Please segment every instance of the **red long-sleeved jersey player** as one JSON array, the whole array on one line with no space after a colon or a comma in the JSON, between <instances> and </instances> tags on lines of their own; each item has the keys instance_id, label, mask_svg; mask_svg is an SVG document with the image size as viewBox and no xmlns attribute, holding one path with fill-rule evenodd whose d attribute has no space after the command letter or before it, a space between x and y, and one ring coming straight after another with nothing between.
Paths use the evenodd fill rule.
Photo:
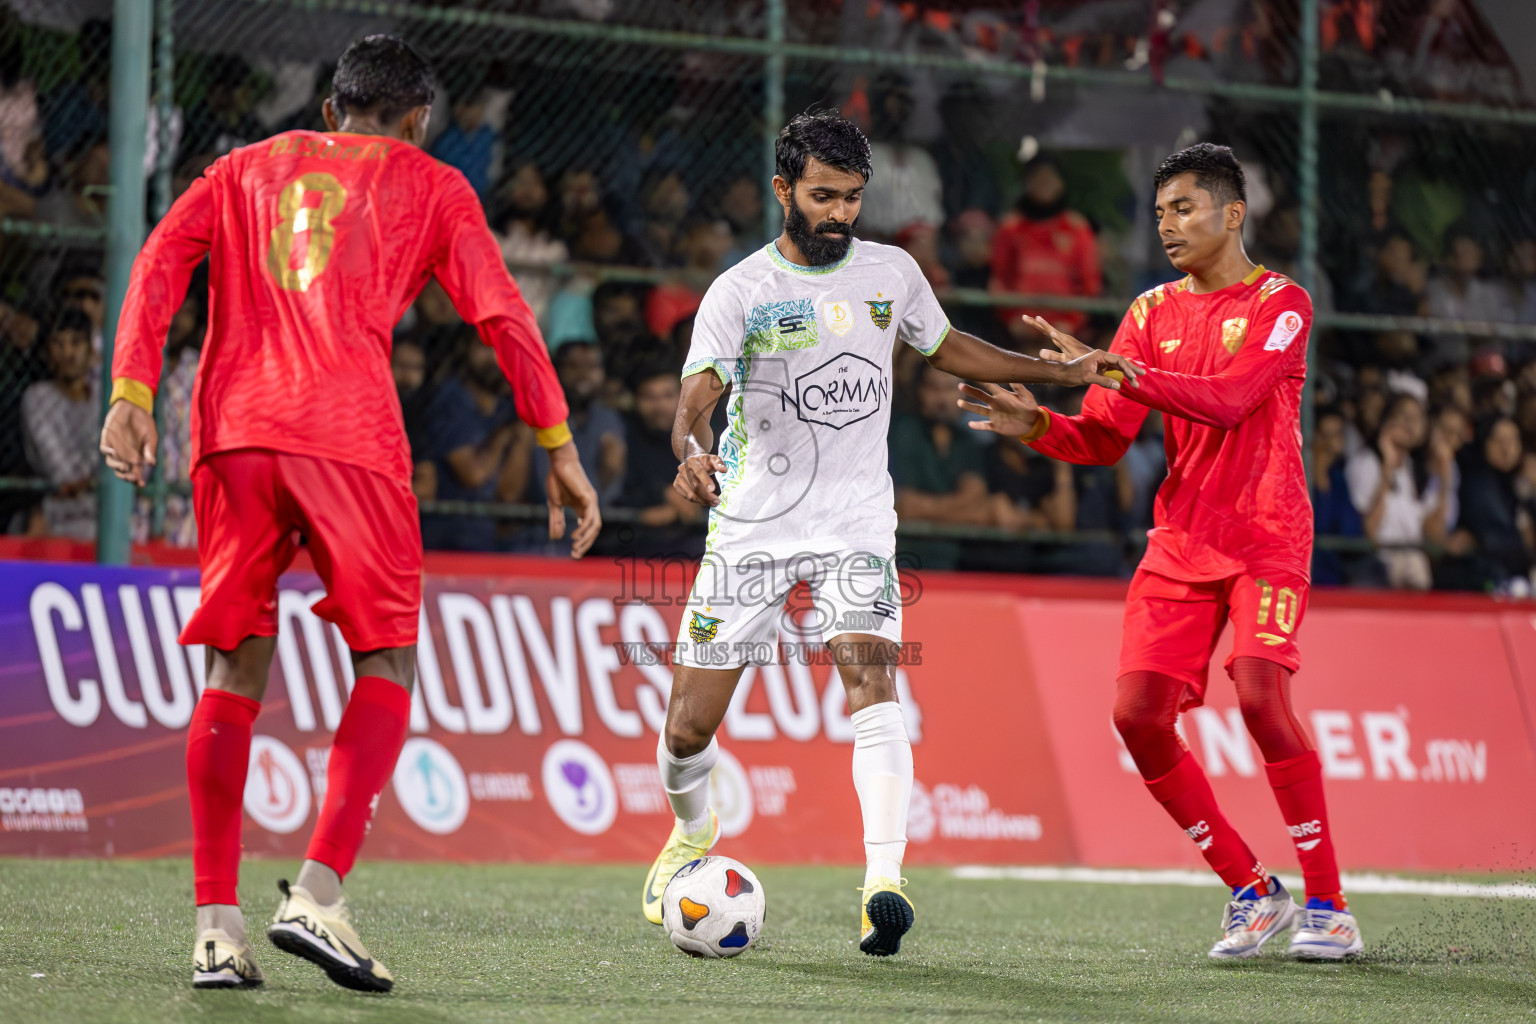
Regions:
<instances>
[{"instance_id":1,"label":"red long-sleeved jersey player","mask_svg":"<svg viewBox=\"0 0 1536 1024\"><path fill-rule=\"evenodd\" d=\"M990 417L980 428L1018 435L1040 452L1072 463L1110 465L1120 460L1152 408L1164 412L1168 475L1157 496L1148 547L1128 590L1114 723L1150 789L1234 893L1212 958L1247 958L1295 922L1289 951L1303 959L1336 959L1361 950L1359 928L1342 895L1315 750L1290 705L1289 680L1300 664L1296 642L1308 595L1313 519L1302 457L1299 418L1313 305L1301 286L1248 260L1241 243L1246 191L1241 169L1227 148L1201 144L1169 157L1156 174L1159 232L1172 263L1190 276L1147 292L1132 304L1110 348L1148 368L1119 391L1091 390L1078 416L1055 415L1038 408L1025 390L964 388L976 401L966 404ZM1245 722L1264 756L1266 771L1302 867L1307 899L1303 909L1265 869L1220 811L1207 779L1174 730L1179 712L1204 701L1208 665L1227 619L1234 625L1234 644L1225 666L1234 680ZM1086 347L1039 319L1027 318L1067 354Z\"/></svg>"},{"instance_id":2,"label":"red long-sleeved jersey player","mask_svg":"<svg viewBox=\"0 0 1536 1024\"><path fill-rule=\"evenodd\" d=\"M188 189L149 238L135 265L113 357L113 403L101 448L118 475L139 481L155 445L151 408L167 329L199 261L211 257L209 327L192 396L192 480L202 570L201 605L181 637L212 652L206 689L190 724L187 754L198 921L194 985L240 986L260 983L236 897L242 803L251 738L277 633L276 585L303 534L327 593L314 612L337 625L353 653L356 681L330 751L326 797L297 883L289 887L267 934L276 945L320 965L336 983L363 990L388 991L393 978L363 947L344 910L340 890L405 737L421 598L422 548L408 445L389 364L392 328L430 277L437 277L460 313L496 351L522 416L551 454L551 534L561 534L565 504L581 513L572 548L582 554L600 526L595 495L580 467L566 422L567 405L536 323L501 259L476 195L462 175L421 151L432 99L431 69L402 39L373 35L354 44L340 60L325 114L329 132L292 131L225 155Z\"/></svg>"}]
</instances>

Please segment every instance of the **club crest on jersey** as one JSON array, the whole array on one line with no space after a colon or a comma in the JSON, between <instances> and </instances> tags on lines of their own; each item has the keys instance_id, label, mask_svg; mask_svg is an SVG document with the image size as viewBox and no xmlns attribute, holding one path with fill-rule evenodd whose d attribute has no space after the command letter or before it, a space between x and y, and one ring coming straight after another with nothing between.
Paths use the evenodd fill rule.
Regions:
<instances>
[{"instance_id":1,"label":"club crest on jersey","mask_svg":"<svg viewBox=\"0 0 1536 1024\"><path fill-rule=\"evenodd\" d=\"M1238 317L1225 320L1222 324L1222 344L1230 354L1236 354L1246 337L1248 326L1247 318Z\"/></svg>"},{"instance_id":2,"label":"club crest on jersey","mask_svg":"<svg viewBox=\"0 0 1536 1024\"><path fill-rule=\"evenodd\" d=\"M690 636L696 643L705 643L713 641L723 620L719 618L711 617L695 611L688 626Z\"/></svg>"},{"instance_id":3,"label":"club crest on jersey","mask_svg":"<svg viewBox=\"0 0 1536 1024\"><path fill-rule=\"evenodd\" d=\"M1284 352L1300 332L1304 323L1299 314L1293 311L1286 311L1279 316L1269 337L1264 346L1264 351Z\"/></svg>"},{"instance_id":4,"label":"club crest on jersey","mask_svg":"<svg viewBox=\"0 0 1536 1024\"><path fill-rule=\"evenodd\" d=\"M1182 339L1177 338L1160 341L1158 346L1164 354L1170 354L1181 345Z\"/></svg>"},{"instance_id":5,"label":"club crest on jersey","mask_svg":"<svg viewBox=\"0 0 1536 1024\"><path fill-rule=\"evenodd\" d=\"M846 300L824 303L823 312L828 329L839 336L845 336L851 329L853 325L851 304Z\"/></svg>"},{"instance_id":6,"label":"club crest on jersey","mask_svg":"<svg viewBox=\"0 0 1536 1024\"><path fill-rule=\"evenodd\" d=\"M869 308L871 320L880 330L886 330L891 323L893 300L864 300Z\"/></svg>"}]
</instances>

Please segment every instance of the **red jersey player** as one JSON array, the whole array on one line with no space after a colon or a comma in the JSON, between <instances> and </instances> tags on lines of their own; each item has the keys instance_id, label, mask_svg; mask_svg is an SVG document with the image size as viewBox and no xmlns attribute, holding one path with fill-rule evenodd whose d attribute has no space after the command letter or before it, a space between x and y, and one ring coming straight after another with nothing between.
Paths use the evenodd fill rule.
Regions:
<instances>
[{"instance_id":1,"label":"red jersey player","mask_svg":"<svg viewBox=\"0 0 1536 1024\"><path fill-rule=\"evenodd\" d=\"M193 490L202 571L201 604L180 639L208 647L207 687L190 722L187 752L197 910L194 986L260 985L236 897L242 806L252 729L264 693L277 630L276 585L303 534L328 595L313 610L338 627L352 651L356 681L330 750L325 801L296 884L279 883L284 897L267 934L276 946L318 964L338 985L387 992L393 977L359 942L340 891L406 736L421 597L422 548L408 446L389 364L392 328L431 275L438 279L461 314L496 351L523 418L550 452L550 533L562 535L565 505L579 510L572 554L584 554L601 526L595 493L583 473L566 424L567 406L535 320L506 269L475 194L463 176L422 152L433 95L431 68L404 40L379 34L355 42L340 59L324 112L328 132L290 131L221 158L174 204L137 259L118 331L112 399L100 447L120 478L141 483L157 442L151 410L167 329L196 265L210 253L210 326L192 398Z\"/></svg>"},{"instance_id":2,"label":"red jersey player","mask_svg":"<svg viewBox=\"0 0 1536 1024\"><path fill-rule=\"evenodd\" d=\"M961 386L974 401L960 403L989 417L973 427L1015 435L1049 456L1081 464L1113 464L1121 458L1152 407L1167 414L1168 477L1158 492L1148 548L1128 591L1114 721L1150 790L1233 891L1212 959L1256 956L1265 941L1295 923L1289 952L1303 959L1338 959L1362 949L1359 928L1342 895L1316 752L1292 708L1288 686L1299 665L1296 637L1307 602L1313 517L1302 462L1299 416L1313 306L1302 287L1248 260L1240 238L1246 210L1244 174L1229 149L1202 143L1169 156L1155 174L1159 234L1171 263L1189 276L1140 295L1125 317L1110 349L1149 367L1135 388L1090 391L1078 416L1061 416L1039 409L1026 390ZM1203 702L1209 660L1228 618L1236 636L1226 667L1235 683L1243 717L1266 762L1267 774L1301 863L1307 897L1304 909L1266 871L1223 815L1202 770L1174 731L1178 713ZM1087 347L1036 319L1029 320L1068 355Z\"/></svg>"}]
</instances>

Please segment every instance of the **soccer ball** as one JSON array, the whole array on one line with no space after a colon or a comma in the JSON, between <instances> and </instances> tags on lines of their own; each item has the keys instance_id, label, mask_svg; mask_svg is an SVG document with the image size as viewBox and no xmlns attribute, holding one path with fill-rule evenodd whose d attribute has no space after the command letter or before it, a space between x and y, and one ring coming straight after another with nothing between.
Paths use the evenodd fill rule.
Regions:
<instances>
[{"instance_id":1,"label":"soccer ball","mask_svg":"<svg viewBox=\"0 0 1536 1024\"><path fill-rule=\"evenodd\" d=\"M685 864L670 881L663 894L663 924L668 936L678 949L691 956L707 958L729 958L744 952L757 939L765 914L765 899L762 885L752 871L734 859L718 856L707 856Z\"/></svg>"}]
</instances>

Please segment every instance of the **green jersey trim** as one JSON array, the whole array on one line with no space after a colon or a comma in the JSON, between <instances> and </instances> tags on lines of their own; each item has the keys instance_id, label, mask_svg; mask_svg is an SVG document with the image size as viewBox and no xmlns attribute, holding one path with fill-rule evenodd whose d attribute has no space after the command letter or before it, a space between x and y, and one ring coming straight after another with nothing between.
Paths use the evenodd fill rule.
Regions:
<instances>
[{"instance_id":1,"label":"green jersey trim","mask_svg":"<svg viewBox=\"0 0 1536 1024\"><path fill-rule=\"evenodd\" d=\"M731 377L723 362L717 359L710 358L698 360L685 366L681 372L680 379L685 379L690 376L712 369L723 384L730 382Z\"/></svg>"},{"instance_id":2,"label":"green jersey trim","mask_svg":"<svg viewBox=\"0 0 1536 1024\"><path fill-rule=\"evenodd\" d=\"M822 266L802 266L788 261L778 250L776 241L770 241L764 249L774 264L782 269L805 276L820 276L832 273L848 265L853 257L856 244L856 240L850 240L849 247L843 258L834 264Z\"/></svg>"},{"instance_id":3,"label":"green jersey trim","mask_svg":"<svg viewBox=\"0 0 1536 1024\"><path fill-rule=\"evenodd\" d=\"M951 326L947 321L945 326L931 346L924 348L919 347L918 351L926 357L930 357L937 351L940 346L948 336L951 330Z\"/></svg>"}]
</instances>

